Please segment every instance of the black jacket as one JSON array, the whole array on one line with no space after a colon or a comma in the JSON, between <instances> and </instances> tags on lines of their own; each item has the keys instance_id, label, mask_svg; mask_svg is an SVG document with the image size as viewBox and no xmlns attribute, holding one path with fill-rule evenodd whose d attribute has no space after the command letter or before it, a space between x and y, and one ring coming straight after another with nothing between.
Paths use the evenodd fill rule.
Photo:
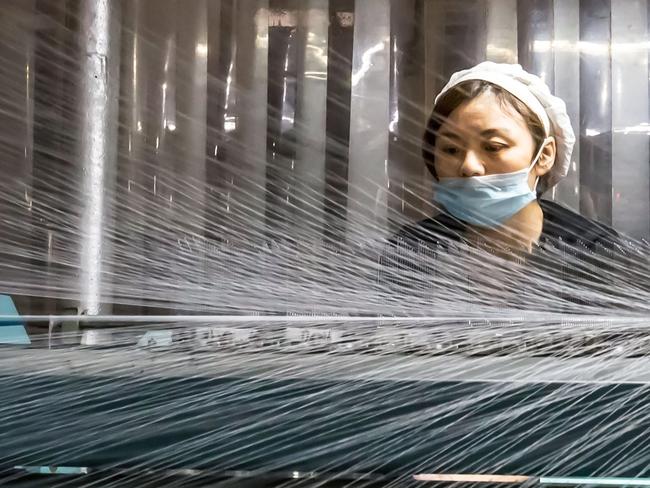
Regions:
<instances>
[{"instance_id":1,"label":"black jacket","mask_svg":"<svg viewBox=\"0 0 650 488\"><path fill-rule=\"evenodd\" d=\"M475 296L477 290L500 292L494 288L508 289L512 298L506 306L564 312L595 313L604 306L629 310L630 276L634 274L633 247L611 228L584 217L554 202L539 200L544 216L543 228L539 243L522 265L501 263L501 277L491 276L490 268L496 261L475 259L467 261L454 248L464 242L466 224L445 213L401 228L389 241L381 258L380 283L390 293L397 292L406 297L417 297L420 303L436 294L451 299L464 300L459 291L449 292L449 284L457 280L464 282L458 286L467 288L466 275L470 281L483 281L469 286L474 291L465 289L465 297ZM444 267L446 276L440 274Z\"/></svg>"},{"instance_id":2,"label":"black jacket","mask_svg":"<svg viewBox=\"0 0 650 488\"><path fill-rule=\"evenodd\" d=\"M543 230L540 239L540 247L562 241L570 245L581 246L594 250L599 246L609 247L617 245L621 239L618 233L609 227L584 217L554 202L543 200L538 200L544 214ZM460 241L467 225L446 213L442 213L435 217L430 218L402 227L391 240L392 244L401 242L408 245L441 243L446 240L453 241Z\"/></svg>"}]
</instances>

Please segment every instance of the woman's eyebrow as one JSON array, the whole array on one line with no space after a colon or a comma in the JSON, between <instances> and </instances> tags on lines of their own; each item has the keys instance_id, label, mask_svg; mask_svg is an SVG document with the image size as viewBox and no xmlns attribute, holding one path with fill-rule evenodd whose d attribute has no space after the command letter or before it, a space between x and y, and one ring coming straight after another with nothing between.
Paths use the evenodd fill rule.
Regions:
<instances>
[{"instance_id":1,"label":"woman's eyebrow","mask_svg":"<svg viewBox=\"0 0 650 488\"><path fill-rule=\"evenodd\" d=\"M457 134L456 133L446 130L439 133L438 136L443 138L450 139L460 140L463 138Z\"/></svg>"},{"instance_id":2,"label":"woman's eyebrow","mask_svg":"<svg viewBox=\"0 0 650 488\"><path fill-rule=\"evenodd\" d=\"M508 137L510 135L510 131L508 129L504 128L492 128L481 131L480 135L484 137L490 137L495 135L499 135Z\"/></svg>"}]
</instances>

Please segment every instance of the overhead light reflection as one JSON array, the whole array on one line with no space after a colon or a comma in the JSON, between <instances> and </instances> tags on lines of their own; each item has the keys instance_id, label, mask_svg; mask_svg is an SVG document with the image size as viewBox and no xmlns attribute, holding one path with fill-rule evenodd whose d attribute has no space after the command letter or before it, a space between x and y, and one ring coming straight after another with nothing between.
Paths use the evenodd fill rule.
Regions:
<instances>
[{"instance_id":1,"label":"overhead light reflection","mask_svg":"<svg viewBox=\"0 0 650 488\"><path fill-rule=\"evenodd\" d=\"M551 51L560 52L580 52L595 55L609 55L613 52L618 53L625 53L642 51L650 49L650 41L634 42L600 42L580 41L576 42L565 40L537 40L533 42L533 52L542 53Z\"/></svg>"},{"instance_id":2,"label":"overhead light reflection","mask_svg":"<svg viewBox=\"0 0 650 488\"><path fill-rule=\"evenodd\" d=\"M637 125L631 126L622 127L614 128L613 132L617 133L630 134L643 134L650 135L650 124L645 122Z\"/></svg>"},{"instance_id":3,"label":"overhead light reflection","mask_svg":"<svg viewBox=\"0 0 650 488\"><path fill-rule=\"evenodd\" d=\"M197 56L201 56L203 57L207 56L208 52L208 45L205 43L197 43L195 51Z\"/></svg>"},{"instance_id":4,"label":"overhead light reflection","mask_svg":"<svg viewBox=\"0 0 650 488\"><path fill-rule=\"evenodd\" d=\"M391 120L389 124L389 130L392 134L393 133L395 132L397 128L397 124L399 123L399 110L394 110Z\"/></svg>"},{"instance_id":5,"label":"overhead light reflection","mask_svg":"<svg viewBox=\"0 0 650 488\"><path fill-rule=\"evenodd\" d=\"M225 132L231 132L235 130L237 126L236 122L235 117L231 116L226 116L224 122L224 128Z\"/></svg>"},{"instance_id":6,"label":"overhead light reflection","mask_svg":"<svg viewBox=\"0 0 650 488\"><path fill-rule=\"evenodd\" d=\"M359 69L354 73L352 75L352 85L356 86L363 77L370 69L372 65L372 56L377 53L381 51L385 48L385 41L380 41L380 42L371 47L362 54L361 65Z\"/></svg>"},{"instance_id":7,"label":"overhead light reflection","mask_svg":"<svg viewBox=\"0 0 650 488\"><path fill-rule=\"evenodd\" d=\"M328 57L326 48L324 48L312 45L308 45L307 44L306 49L310 50L312 55L318 58L318 60L324 65L328 64L327 63Z\"/></svg>"},{"instance_id":8,"label":"overhead light reflection","mask_svg":"<svg viewBox=\"0 0 650 488\"><path fill-rule=\"evenodd\" d=\"M313 71L305 71L305 78L319 80L327 80L327 73L325 72Z\"/></svg>"}]
</instances>

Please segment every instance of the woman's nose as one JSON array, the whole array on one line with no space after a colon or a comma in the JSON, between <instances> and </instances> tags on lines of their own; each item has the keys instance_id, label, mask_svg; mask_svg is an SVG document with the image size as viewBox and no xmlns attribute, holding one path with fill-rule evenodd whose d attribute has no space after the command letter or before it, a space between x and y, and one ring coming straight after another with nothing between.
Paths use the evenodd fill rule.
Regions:
<instances>
[{"instance_id":1,"label":"woman's nose","mask_svg":"<svg viewBox=\"0 0 650 488\"><path fill-rule=\"evenodd\" d=\"M477 176L482 176L486 173L483 165L480 159L477 154L473 151L467 151L460 167L460 176L466 177Z\"/></svg>"}]
</instances>

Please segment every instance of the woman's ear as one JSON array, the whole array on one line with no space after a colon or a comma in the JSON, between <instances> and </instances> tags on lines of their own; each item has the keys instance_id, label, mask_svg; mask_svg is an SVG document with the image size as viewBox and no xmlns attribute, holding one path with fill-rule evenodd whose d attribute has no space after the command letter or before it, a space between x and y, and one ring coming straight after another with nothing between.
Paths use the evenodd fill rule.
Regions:
<instances>
[{"instance_id":1,"label":"woman's ear","mask_svg":"<svg viewBox=\"0 0 650 488\"><path fill-rule=\"evenodd\" d=\"M548 173L552 168L555 162L556 152L556 142L554 137L549 137L545 140L537 163L534 168L535 174L538 178Z\"/></svg>"}]
</instances>

